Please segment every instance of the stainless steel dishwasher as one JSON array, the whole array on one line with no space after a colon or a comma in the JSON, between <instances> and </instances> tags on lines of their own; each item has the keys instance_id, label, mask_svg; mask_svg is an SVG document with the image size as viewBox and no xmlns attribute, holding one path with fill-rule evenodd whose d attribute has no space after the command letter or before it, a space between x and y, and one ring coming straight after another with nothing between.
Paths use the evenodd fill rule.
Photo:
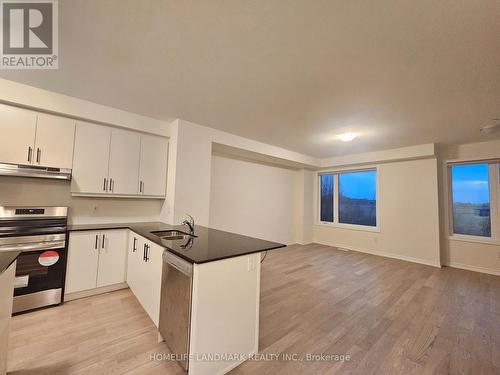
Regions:
<instances>
[{"instance_id":1,"label":"stainless steel dishwasher","mask_svg":"<svg viewBox=\"0 0 500 375\"><path fill-rule=\"evenodd\" d=\"M162 280L160 307L159 328L159 332L169 348L183 368L188 372L189 358L189 345L191 314L191 303L192 285L193 265L177 256L165 250L163 257Z\"/></svg>"}]
</instances>

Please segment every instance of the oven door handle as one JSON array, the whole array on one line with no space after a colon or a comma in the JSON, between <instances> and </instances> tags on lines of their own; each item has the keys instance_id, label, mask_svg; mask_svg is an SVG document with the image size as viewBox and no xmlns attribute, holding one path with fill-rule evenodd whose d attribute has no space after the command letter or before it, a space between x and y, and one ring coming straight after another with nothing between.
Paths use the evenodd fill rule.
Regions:
<instances>
[{"instance_id":1,"label":"oven door handle","mask_svg":"<svg viewBox=\"0 0 500 375\"><path fill-rule=\"evenodd\" d=\"M19 251L24 252L41 250L45 250L58 249L65 248L65 240L61 241L41 242L34 243L17 244L8 244L0 245L0 251Z\"/></svg>"}]
</instances>

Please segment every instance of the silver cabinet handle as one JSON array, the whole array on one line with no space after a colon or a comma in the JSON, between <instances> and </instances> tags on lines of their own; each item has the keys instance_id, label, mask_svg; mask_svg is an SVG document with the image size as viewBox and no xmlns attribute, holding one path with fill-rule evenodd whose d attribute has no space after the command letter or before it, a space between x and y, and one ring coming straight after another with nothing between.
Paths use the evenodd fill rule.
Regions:
<instances>
[{"instance_id":1,"label":"silver cabinet handle","mask_svg":"<svg viewBox=\"0 0 500 375\"><path fill-rule=\"evenodd\" d=\"M96 233L95 240L95 248L97 251L98 247L98 239L99 235L97 234Z\"/></svg>"},{"instance_id":2,"label":"silver cabinet handle","mask_svg":"<svg viewBox=\"0 0 500 375\"><path fill-rule=\"evenodd\" d=\"M101 249L104 249L105 247L105 234L102 234L102 238Z\"/></svg>"},{"instance_id":3,"label":"silver cabinet handle","mask_svg":"<svg viewBox=\"0 0 500 375\"><path fill-rule=\"evenodd\" d=\"M137 248L137 238L134 237L133 242L133 252L136 252Z\"/></svg>"},{"instance_id":4,"label":"silver cabinet handle","mask_svg":"<svg viewBox=\"0 0 500 375\"><path fill-rule=\"evenodd\" d=\"M114 181L111 177L110 179L110 191L113 192L114 190Z\"/></svg>"},{"instance_id":5,"label":"silver cabinet handle","mask_svg":"<svg viewBox=\"0 0 500 375\"><path fill-rule=\"evenodd\" d=\"M104 178L103 187L103 191L107 191L107 178Z\"/></svg>"},{"instance_id":6,"label":"silver cabinet handle","mask_svg":"<svg viewBox=\"0 0 500 375\"><path fill-rule=\"evenodd\" d=\"M41 149L39 148L37 148L37 152L36 161L38 163L40 163L41 157Z\"/></svg>"},{"instance_id":7,"label":"silver cabinet handle","mask_svg":"<svg viewBox=\"0 0 500 375\"><path fill-rule=\"evenodd\" d=\"M140 181L140 187L139 192L142 193L143 191L143 183L144 182Z\"/></svg>"},{"instance_id":8,"label":"silver cabinet handle","mask_svg":"<svg viewBox=\"0 0 500 375\"><path fill-rule=\"evenodd\" d=\"M30 162L31 164L32 150L31 146L29 146L28 149L28 154L27 158L28 162Z\"/></svg>"}]
</instances>

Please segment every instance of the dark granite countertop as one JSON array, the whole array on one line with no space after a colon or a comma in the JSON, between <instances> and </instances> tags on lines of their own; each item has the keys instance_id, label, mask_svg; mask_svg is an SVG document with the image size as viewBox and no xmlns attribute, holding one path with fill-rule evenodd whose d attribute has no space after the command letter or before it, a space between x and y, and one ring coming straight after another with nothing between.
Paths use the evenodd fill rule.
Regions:
<instances>
[{"instance_id":1,"label":"dark granite countertop","mask_svg":"<svg viewBox=\"0 0 500 375\"><path fill-rule=\"evenodd\" d=\"M8 269L11 264L15 261L21 252L19 251L4 251L0 252L0 273L1 275L4 271Z\"/></svg>"},{"instance_id":2,"label":"dark granite countertop","mask_svg":"<svg viewBox=\"0 0 500 375\"><path fill-rule=\"evenodd\" d=\"M67 226L69 231L97 230L116 229L129 229L141 236L165 248L169 251L192 263L204 263L285 247L286 245L214 229L196 225L194 232L195 237L190 244L185 240L163 240L150 232L176 229L185 232L188 228L185 226L174 226L159 222L143 222L141 223L126 223L71 225Z\"/></svg>"}]
</instances>

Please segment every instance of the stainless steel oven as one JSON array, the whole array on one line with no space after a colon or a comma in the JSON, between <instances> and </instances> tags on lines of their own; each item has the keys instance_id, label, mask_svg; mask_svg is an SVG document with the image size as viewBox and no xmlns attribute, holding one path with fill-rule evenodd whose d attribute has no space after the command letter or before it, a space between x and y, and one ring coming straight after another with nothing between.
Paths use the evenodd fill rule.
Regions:
<instances>
[{"instance_id":1,"label":"stainless steel oven","mask_svg":"<svg viewBox=\"0 0 500 375\"><path fill-rule=\"evenodd\" d=\"M59 304L63 302L67 257L66 233L67 229L67 207L0 207L0 251L18 250L22 252L17 261L13 307L13 313L20 312L42 307Z\"/></svg>"}]
</instances>

